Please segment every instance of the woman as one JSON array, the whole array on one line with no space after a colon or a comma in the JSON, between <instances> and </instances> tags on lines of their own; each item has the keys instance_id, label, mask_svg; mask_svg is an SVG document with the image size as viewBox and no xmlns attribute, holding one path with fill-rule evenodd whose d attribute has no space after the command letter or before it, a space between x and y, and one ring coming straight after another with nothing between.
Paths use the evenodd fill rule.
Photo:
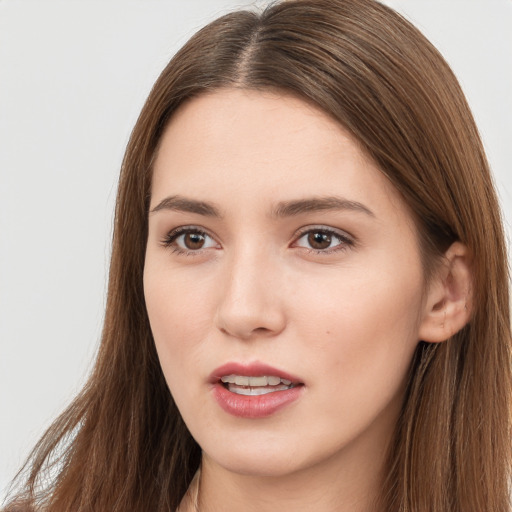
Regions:
<instances>
[{"instance_id":1,"label":"woman","mask_svg":"<svg viewBox=\"0 0 512 512\"><path fill-rule=\"evenodd\" d=\"M34 452L26 487L6 510L218 510L455 511L509 511L510 443L510 339L506 257L498 206L481 142L462 92L445 61L416 29L390 9L370 0L293 0L272 5L260 15L244 11L224 16L197 33L171 61L154 86L132 134L121 172L103 342L90 381L67 411L52 426ZM48 468L51 482L40 481Z\"/></svg>"}]
</instances>

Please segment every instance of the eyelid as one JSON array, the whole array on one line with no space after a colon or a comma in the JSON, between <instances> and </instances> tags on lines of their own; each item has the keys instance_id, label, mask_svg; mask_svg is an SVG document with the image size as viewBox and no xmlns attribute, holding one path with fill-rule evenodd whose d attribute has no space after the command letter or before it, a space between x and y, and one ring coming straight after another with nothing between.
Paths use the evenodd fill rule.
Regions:
<instances>
[{"instance_id":1,"label":"eyelid","mask_svg":"<svg viewBox=\"0 0 512 512\"><path fill-rule=\"evenodd\" d=\"M213 248L211 247L203 248L195 250L180 247L173 245L176 239L185 234L190 233L198 233L210 238L220 247L220 244L215 236L214 236L206 229L200 226L194 225L185 225L183 226L179 226L173 229L166 234L161 241L161 245L167 248L173 249L173 251L179 254L194 255L200 254L204 251Z\"/></svg>"},{"instance_id":2,"label":"eyelid","mask_svg":"<svg viewBox=\"0 0 512 512\"><path fill-rule=\"evenodd\" d=\"M355 245L355 238L344 230L324 225L309 225L301 228L296 232L293 238L292 247L294 246L308 251L320 254L331 254L340 250L344 250ZM301 238L311 232L321 232L329 234L339 239L340 243L332 247L325 249L321 249L309 248L295 245Z\"/></svg>"},{"instance_id":3,"label":"eyelid","mask_svg":"<svg viewBox=\"0 0 512 512\"><path fill-rule=\"evenodd\" d=\"M328 255L341 250L345 250L355 245L355 238L344 230L324 225L309 225L301 228L295 232L291 246L313 253ZM167 233L161 241L161 245L172 250L178 254L191 255L196 255L201 254L205 251L214 248L222 248L216 237L203 227L196 225L185 225L174 228ZM316 249L312 247L305 247L296 245L298 241L307 234L315 231L328 234L338 239L339 243L334 246L323 249ZM208 237L220 247L209 247L197 249L188 249L175 245L176 238L188 233L198 233Z\"/></svg>"}]
</instances>

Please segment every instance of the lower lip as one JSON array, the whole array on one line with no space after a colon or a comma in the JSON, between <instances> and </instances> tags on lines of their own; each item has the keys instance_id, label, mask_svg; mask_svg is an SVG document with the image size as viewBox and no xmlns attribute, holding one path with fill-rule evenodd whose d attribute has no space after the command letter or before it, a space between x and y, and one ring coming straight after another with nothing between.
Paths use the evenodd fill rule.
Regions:
<instances>
[{"instance_id":1,"label":"lower lip","mask_svg":"<svg viewBox=\"0 0 512 512\"><path fill-rule=\"evenodd\" d=\"M232 415L243 418L262 418L270 416L293 402L299 398L303 391L304 386L299 385L286 390L276 391L261 395L241 395L231 392L220 383L214 384L213 393L215 398L223 410Z\"/></svg>"}]
</instances>

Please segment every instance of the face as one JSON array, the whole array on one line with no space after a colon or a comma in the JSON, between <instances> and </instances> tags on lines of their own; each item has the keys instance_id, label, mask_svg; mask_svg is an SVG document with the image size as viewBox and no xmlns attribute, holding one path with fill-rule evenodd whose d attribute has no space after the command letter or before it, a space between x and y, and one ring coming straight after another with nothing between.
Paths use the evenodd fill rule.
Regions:
<instances>
[{"instance_id":1,"label":"face","mask_svg":"<svg viewBox=\"0 0 512 512\"><path fill-rule=\"evenodd\" d=\"M144 280L147 309L163 373L186 424L209 462L238 473L274 476L349 460L360 465L370 464L385 451L399 413L406 379L422 318L424 283L418 241L412 218L396 191L345 130L323 113L297 98L276 94L227 89L201 96L183 105L165 130L154 166Z\"/></svg>"}]
</instances>

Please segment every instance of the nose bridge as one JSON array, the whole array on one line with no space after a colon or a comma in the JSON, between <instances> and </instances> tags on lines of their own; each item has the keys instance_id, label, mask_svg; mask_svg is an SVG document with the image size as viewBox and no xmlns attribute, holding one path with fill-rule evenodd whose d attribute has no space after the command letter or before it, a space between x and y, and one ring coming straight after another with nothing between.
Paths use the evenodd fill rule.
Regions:
<instances>
[{"instance_id":1,"label":"nose bridge","mask_svg":"<svg viewBox=\"0 0 512 512\"><path fill-rule=\"evenodd\" d=\"M278 259L271 249L262 245L245 241L226 253L225 281L220 293L220 298L217 316L217 324L219 329L226 333L239 338L248 338L256 334L269 336L279 333L284 327L285 321L278 284L279 277Z\"/></svg>"}]
</instances>

